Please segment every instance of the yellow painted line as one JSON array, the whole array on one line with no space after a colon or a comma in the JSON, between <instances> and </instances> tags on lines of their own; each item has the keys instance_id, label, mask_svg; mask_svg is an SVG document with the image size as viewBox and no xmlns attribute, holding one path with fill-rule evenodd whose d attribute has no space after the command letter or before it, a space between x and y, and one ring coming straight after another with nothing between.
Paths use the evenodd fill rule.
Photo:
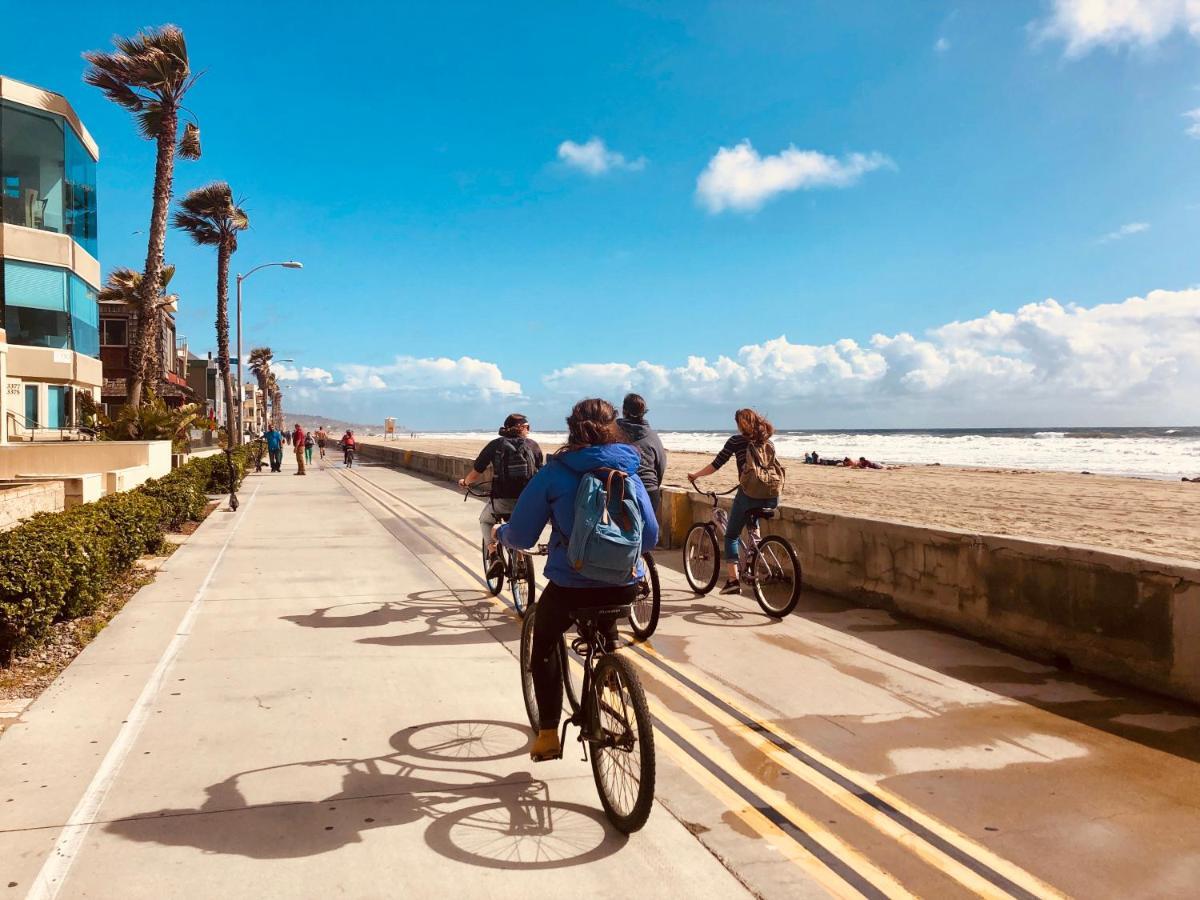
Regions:
<instances>
[{"instance_id":1,"label":"yellow painted line","mask_svg":"<svg viewBox=\"0 0 1200 900\"><path fill-rule=\"evenodd\" d=\"M770 730L818 762L847 779L859 783L877 797L959 849L1030 892L1050 898L1066 898L1065 894L882 787L873 779L839 763L774 723L767 723L744 708L692 667L687 667L686 677L719 698L738 713ZM681 684L679 688L687 693L687 698L720 720L721 724L745 736L751 735L759 739L761 752L813 786L848 810L898 840L907 848L936 865L961 883L984 896L1006 897L1010 896L967 868L930 845L859 798L801 763L755 730L737 721L701 695ZM642 643L640 649L661 661L667 668L683 668L664 657L649 644Z\"/></svg>"}]
</instances>

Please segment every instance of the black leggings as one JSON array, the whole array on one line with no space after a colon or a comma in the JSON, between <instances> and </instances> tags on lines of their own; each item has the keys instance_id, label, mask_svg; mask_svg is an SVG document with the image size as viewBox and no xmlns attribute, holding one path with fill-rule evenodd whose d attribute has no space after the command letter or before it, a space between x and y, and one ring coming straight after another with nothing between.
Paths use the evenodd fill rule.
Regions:
<instances>
[{"instance_id":1,"label":"black leggings","mask_svg":"<svg viewBox=\"0 0 1200 900\"><path fill-rule=\"evenodd\" d=\"M540 715L540 728L544 730L557 728L560 721L563 703L562 690L562 677L557 646L573 622L572 611L581 608L612 606L631 603L636 595L636 585L592 588L571 588L549 583L534 606L533 644L531 665L536 699ZM617 639L615 619L608 626L608 636L614 647Z\"/></svg>"}]
</instances>

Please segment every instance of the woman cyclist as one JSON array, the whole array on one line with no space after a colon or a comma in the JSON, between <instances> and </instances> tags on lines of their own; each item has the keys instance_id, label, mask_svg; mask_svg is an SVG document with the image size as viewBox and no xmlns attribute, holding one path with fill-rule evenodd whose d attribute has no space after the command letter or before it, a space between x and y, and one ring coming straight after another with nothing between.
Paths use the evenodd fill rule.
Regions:
<instances>
[{"instance_id":1,"label":"woman cyclist","mask_svg":"<svg viewBox=\"0 0 1200 900\"><path fill-rule=\"evenodd\" d=\"M745 468L748 449L752 444L757 448L768 444L775 430L768 420L751 408L736 410L735 417L738 433L730 437L712 463L687 477L694 483L697 479L713 474L725 464L731 456L735 457L739 478ZM763 499L750 498L740 486L732 503L724 538L724 549L728 578L720 593L725 594L741 593L738 575L738 564L740 545L739 538L747 519L746 512L752 508L775 508L778 503L778 497Z\"/></svg>"},{"instance_id":2,"label":"woman cyclist","mask_svg":"<svg viewBox=\"0 0 1200 900\"><path fill-rule=\"evenodd\" d=\"M574 521L575 496L583 475L598 468L613 468L624 472L643 516L642 550L651 550L657 542L658 526L649 498L637 474L641 454L626 442L613 406L603 399L586 399L575 405L567 422L569 433L567 445L553 455L522 491L508 523L494 528L495 537L511 549L524 550L534 546L548 521L552 528L545 574L549 583L535 606L531 670L541 721L530 755L535 762L562 756L558 730L562 705L562 683L557 646L572 623L572 611L579 608L611 606L633 602L641 572L631 572L627 584L613 586L577 575L568 558L567 548ZM615 643L615 622L607 639Z\"/></svg>"}]
</instances>

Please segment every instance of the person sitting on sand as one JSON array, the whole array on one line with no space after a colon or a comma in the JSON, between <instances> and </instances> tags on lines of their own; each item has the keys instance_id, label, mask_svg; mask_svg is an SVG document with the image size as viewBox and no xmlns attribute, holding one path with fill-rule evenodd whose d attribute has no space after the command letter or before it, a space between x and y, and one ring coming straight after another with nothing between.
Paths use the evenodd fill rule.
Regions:
<instances>
[{"instance_id":1,"label":"person sitting on sand","mask_svg":"<svg viewBox=\"0 0 1200 900\"><path fill-rule=\"evenodd\" d=\"M860 456L855 467L862 469L884 469L883 465L869 460L862 456Z\"/></svg>"}]
</instances>

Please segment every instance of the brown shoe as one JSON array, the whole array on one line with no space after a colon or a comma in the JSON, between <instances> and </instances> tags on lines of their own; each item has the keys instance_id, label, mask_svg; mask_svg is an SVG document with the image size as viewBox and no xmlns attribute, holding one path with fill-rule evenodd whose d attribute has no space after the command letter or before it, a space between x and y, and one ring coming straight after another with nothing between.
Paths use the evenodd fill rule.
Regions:
<instances>
[{"instance_id":1,"label":"brown shoe","mask_svg":"<svg viewBox=\"0 0 1200 900\"><path fill-rule=\"evenodd\" d=\"M563 755L557 729L544 729L539 732L530 749L531 761L538 762L559 759Z\"/></svg>"}]
</instances>

